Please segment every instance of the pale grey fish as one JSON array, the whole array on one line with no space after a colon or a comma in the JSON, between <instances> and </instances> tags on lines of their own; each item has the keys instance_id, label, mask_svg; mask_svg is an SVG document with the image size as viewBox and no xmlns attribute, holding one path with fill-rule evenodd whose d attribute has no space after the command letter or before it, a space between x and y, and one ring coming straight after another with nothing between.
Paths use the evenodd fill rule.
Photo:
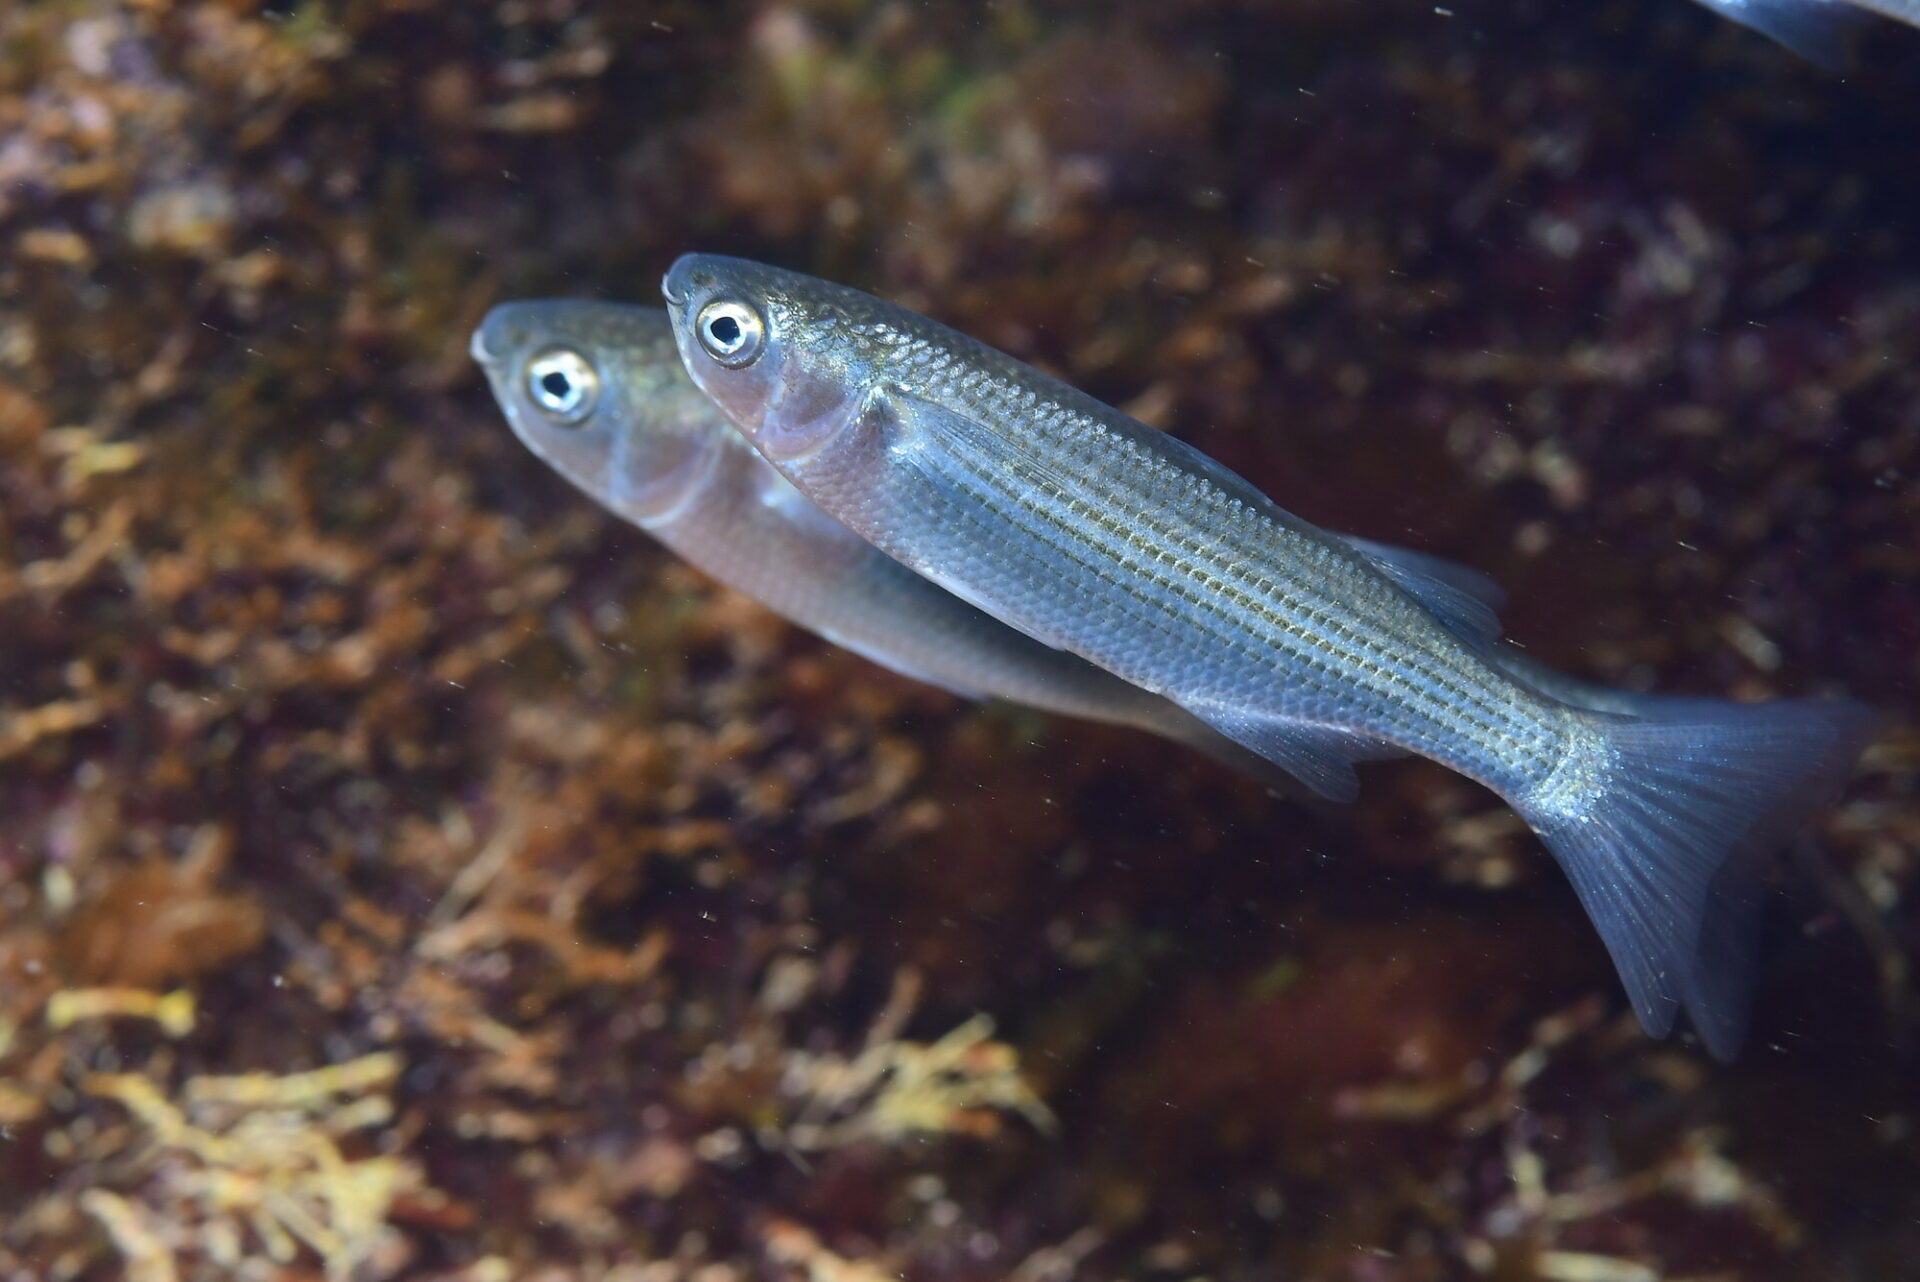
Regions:
<instances>
[{"instance_id":1,"label":"pale grey fish","mask_svg":"<svg viewBox=\"0 0 1920 1282\"><path fill-rule=\"evenodd\" d=\"M1498 621L1482 601L1399 556L1355 547L1287 513L1229 469L1055 379L919 315L842 286L740 260L689 254L674 264L663 285L686 369L764 455L817 504L868 541L1002 621L1171 700L1336 800L1358 793L1351 762L1405 750L1429 757L1484 783L1517 809L1561 863L1606 943L1645 1028L1664 1036L1683 1005L1711 1050L1729 1057L1742 1039L1754 967L1747 924L1751 852L1783 837L1835 791L1872 732L1873 716L1855 703L1789 700L1756 707L1689 700L1671 716L1636 718L1568 705L1507 674L1495 659Z\"/></svg>"},{"instance_id":2,"label":"pale grey fish","mask_svg":"<svg viewBox=\"0 0 1920 1282\"><path fill-rule=\"evenodd\" d=\"M998 698L1069 716L1147 730L1184 744L1275 788L1293 790L1287 774L1160 696L1148 693L1073 655L1038 643L914 574L826 515L763 460L689 379L681 365L668 317L662 309L555 299L495 306L472 336L471 348L513 430L534 452L607 509L644 530L711 577L849 650L904 675L970 698Z\"/></svg>"},{"instance_id":3,"label":"pale grey fish","mask_svg":"<svg viewBox=\"0 0 1920 1282\"><path fill-rule=\"evenodd\" d=\"M516 436L567 479L611 512L649 532L705 573L819 634L896 672L970 698L1000 698L1060 714L1148 730L1195 748L1272 786L1289 788L1291 776L1171 703L997 621L899 564L819 509L755 451L685 373L665 310L599 302L542 299L494 307L472 337L471 348ZM1531 684L1569 702L1640 716L1678 702L1578 681L1502 646L1498 660ZM1342 534L1348 542L1375 555L1405 558L1494 606L1502 597L1491 578L1443 559Z\"/></svg>"},{"instance_id":4,"label":"pale grey fish","mask_svg":"<svg viewBox=\"0 0 1920 1282\"><path fill-rule=\"evenodd\" d=\"M1847 57L1847 33L1864 15L1873 14L1920 27L1920 0L1697 0L1701 4L1734 21L1758 31L1810 61L1831 68L1840 67Z\"/></svg>"}]
</instances>

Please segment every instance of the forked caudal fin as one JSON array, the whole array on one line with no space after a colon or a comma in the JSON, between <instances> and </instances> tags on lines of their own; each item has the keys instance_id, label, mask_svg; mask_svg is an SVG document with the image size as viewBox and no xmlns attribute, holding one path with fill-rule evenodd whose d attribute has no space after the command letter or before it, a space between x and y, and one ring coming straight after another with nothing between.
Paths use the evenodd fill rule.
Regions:
<instances>
[{"instance_id":1,"label":"forked caudal fin","mask_svg":"<svg viewBox=\"0 0 1920 1282\"><path fill-rule=\"evenodd\" d=\"M1563 867L1608 947L1643 1026L1654 1036L1666 1036L1683 1006L1711 1053L1730 1060L1742 1042L1753 983L1764 857L1835 794L1876 727L1873 713L1858 704L1838 701L1792 700L1709 709L1691 701L1668 718L1639 719L1591 713L1600 742L1517 806Z\"/></svg>"}]
</instances>

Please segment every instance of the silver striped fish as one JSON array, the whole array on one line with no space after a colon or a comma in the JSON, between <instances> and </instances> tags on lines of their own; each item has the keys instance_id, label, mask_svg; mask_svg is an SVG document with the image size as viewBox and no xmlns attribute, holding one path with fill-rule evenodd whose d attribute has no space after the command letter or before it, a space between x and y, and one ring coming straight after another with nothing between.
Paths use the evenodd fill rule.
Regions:
<instances>
[{"instance_id":1,"label":"silver striped fish","mask_svg":"<svg viewBox=\"0 0 1920 1282\"><path fill-rule=\"evenodd\" d=\"M1168 699L1334 800L1358 794L1352 762L1412 751L1488 785L1522 815L1561 864L1606 943L1644 1027L1665 1036L1683 1007L1713 1052L1730 1057L1743 1037L1753 971L1750 926L1754 856L1796 827L1836 789L1872 732L1872 714L1852 702L1795 700L1757 706L1686 699L1669 715L1636 717L1565 703L1503 667L1495 614L1456 580L1331 535L1290 514L1217 462L1060 382L926 318L849 288L742 260L688 254L670 269L663 286L686 370L767 459L830 515L904 564L1003 622Z\"/></svg>"},{"instance_id":2,"label":"silver striped fish","mask_svg":"<svg viewBox=\"0 0 1920 1282\"><path fill-rule=\"evenodd\" d=\"M708 575L814 632L893 671L972 699L1000 699L1063 715L1146 730L1194 748L1268 783L1293 792L1292 776L1213 730L1177 706L995 620L887 557L807 499L750 445L684 371L666 311L657 308L569 299L504 303L490 310L469 345L514 433L537 455L607 510L649 533ZM1494 657L1505 669L1566 702L1633 715L1665 715L1680 701L1578 681L1503 645ZM1404 562L1496 607L1502 593L1489 577L1444 559L1343 534L1339 537L1370 555Z\"/></svg>"},{"instance_id":3,"label":"silver striped fish","mask_svg":"<svg viewBox=\"0 0 1920 1282\"><path fill-rule=\"evenodd\" d=\"M644 530L703 572L829 640L910 678L971 698L996 698L1063 715L1146 730L1191 747L1274 788L1292 789L1290 777L1257 754L1231 741L1173 703L1129 684L1078 657L1032 640L908 570L823 513L759 456L685 374L665 311L616 304L551 299L501 304L486 316L469 344L512 428L533 451L608 510Z\"/></svg>"}]
</instances>

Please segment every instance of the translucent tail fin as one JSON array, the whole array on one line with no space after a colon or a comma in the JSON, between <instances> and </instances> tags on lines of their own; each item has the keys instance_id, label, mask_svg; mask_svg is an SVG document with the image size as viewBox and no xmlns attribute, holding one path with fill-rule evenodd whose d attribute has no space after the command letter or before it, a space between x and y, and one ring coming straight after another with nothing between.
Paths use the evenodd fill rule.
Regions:
<instances>
[{"instance_id":1,"label":"translucent tail fin","mask_svg":"<svg viewBox=\"0 0 1920 1282\"><path fill-rule=\"evenodd\" d=\"M1653 1036L1666 1036L1683 1006L1709 1050L1724 1060L1734 1056L1743 1038L1755 971L1755 949L1765 856L1836 792L1875 728L1872 712L1851 702L1797 701L1712 707L1687 699L1669 715L1634 719L1594 713L1591 724L1604 736L1599 748L1519 807L1565 870L1607 946L1643 1025Z\"/></svg>"}]
</instances>

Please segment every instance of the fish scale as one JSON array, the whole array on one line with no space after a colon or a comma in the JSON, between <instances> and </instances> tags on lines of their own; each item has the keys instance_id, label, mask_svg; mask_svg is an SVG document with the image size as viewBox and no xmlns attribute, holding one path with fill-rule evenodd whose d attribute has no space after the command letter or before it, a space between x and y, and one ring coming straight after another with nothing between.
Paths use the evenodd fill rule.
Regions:
<instances>
[{"instance_id":1,"label":"fish scale","mask_svg":"<svg viewBox=\"0 0 1920 1282\"><path fill-rule=\"evenodd\" d=\"M1391 636L1361 628L1306 594L1288 594L1282 585L1243 562L1208 559L1209 546L1175 526L1154 525L1152 539L1142 532L1156 509L1110 517L1102 514L1101 503L1117 508L1128 495L1107 490L1098 505L1074 499L1068 505L1081 533L1098 527L1109 542L1124 537L1130 554L1143 554L1157 589L1175 595L1182 580L1198 580L1203 590L1184 595L1185 604L1198 611L1221 607L1216 617L1229 624L1248 617L1265 621L1271 630L1254 638L1305 669L1291 677L1322 697L1336 688L1356 696L1377 695L1362 712L1364 729L1377 730L1376 719L1389 715L1398 695L1420 690L1429 716L1437 709L1479 732L1501 737L1512 754L1552 752L1553 747L1505 733L1511 719L1498 716L1496 686L1482 681L1452 681L1453 671L1422 661L1425 652L1395 645ZM1303 569L1321 575L1351 568L1352 557L1316 542L1304 542L1298 553ZM1155 539L1177 544L1189 560L1167 563ZM1188 502L1205 480L1180 476ZM1237 500L1227 498L1227 514L1238 524L1245 515ZM1328 715L1309 703L1301 711ZM1230 638L1216 632L1212 639L1225 645ZM1128 530L1127 516L1144 523ZM1235 698L1239 691L1225 690L1220 697ZM1248 641L1233 642L1244 650Z\"/></svg>"},{"instance_id":2,"label":"fish scale","mask_svg":"<svg viewBox=\"0 0 1920 1282\"><path fill-rule=\"evenodd\" d=\"M937 540L938 552L916 549L911 560L951 579L940 562L965 562L983 548L1031 550L995 560L1006 620L1049 641L1068 633L1063 615L1074 614L1075 651L1134 683L1194 705L1226 704L1391 740L1507 790L1523 790L1547 778L1568 749L1572 730L1559 708L1493 670L1416 602L1304 522L1278 522L1208 481L1138 447L1106 406L1076 411L998 371L970 375L950 358L929 365L932 382L914 385L914 394L964 416L1028 422L1028 438L1046 447L1010 473L996 454L972 450L964 437L917 446L911 437L887 442L899 462L881 483L862 473L867 501L897 509L868 519L863 532L892 552ZM878 405L896 404L903 356L925 346L903 341L894 328L854 323L888 353L874 364ZM1172 573L1159 558L1168 548L1189 559ZM806 465L821 472L839 465L821 458ZM1059 476L1072 476L1074 490L1053 489ZM1293 571L1280 577L1262 572L1282 565Z\"/></svg>"}]
</instances>

